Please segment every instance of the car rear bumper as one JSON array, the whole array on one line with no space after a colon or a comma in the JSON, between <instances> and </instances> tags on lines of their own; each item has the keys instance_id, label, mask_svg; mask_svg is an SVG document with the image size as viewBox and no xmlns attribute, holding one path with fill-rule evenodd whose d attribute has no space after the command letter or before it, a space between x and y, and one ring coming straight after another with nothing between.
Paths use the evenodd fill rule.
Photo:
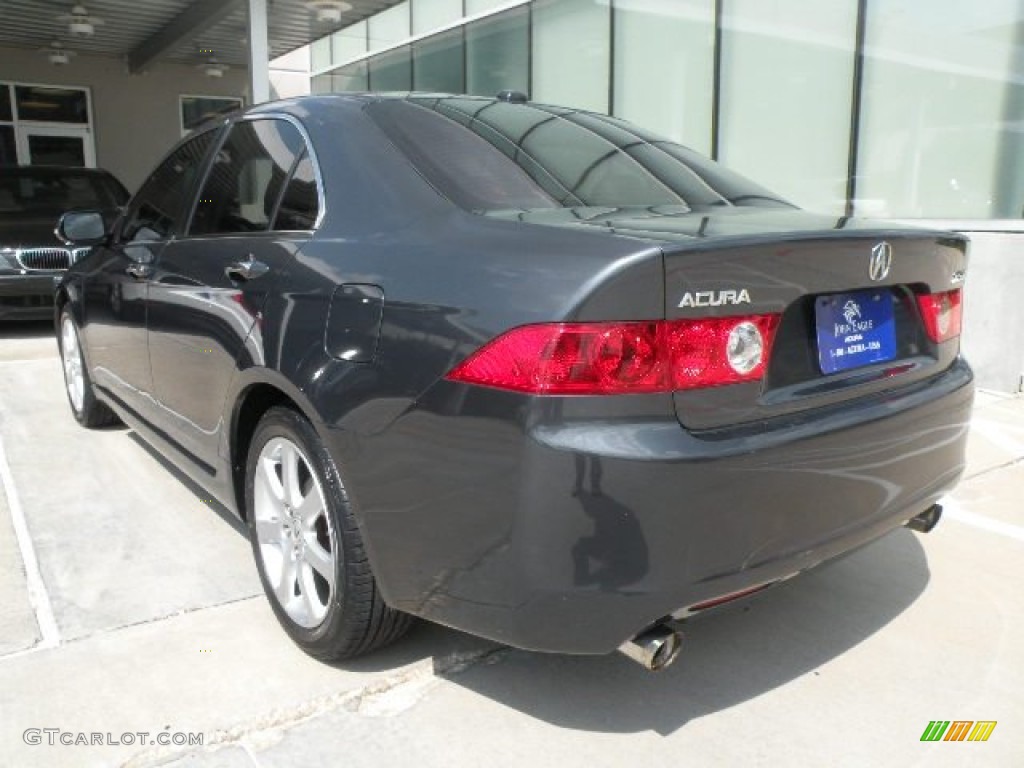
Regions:
<instances>
[{"instance_id":1,"label":"car rear bumper","mask_svg":"<svg viewBox=\"0 0 1024 768\"><path fill-rule=\"evenodd\" d=\"M26 319L43 319L52 317L55 282L55 276L59 277L61 273L46 273L44 274L10 275L0 275L0 321Z\"/></svg>"},{"instance_id":2,"label":"car rear bumper","mask_svg":"<svg viewBox=\"0 0 1024 768\"><path fill-rule=\"evenodd\" d=\"M329 437L357 506L374 569L386 600L396 608L511 645L536 650L576 653L608 653L651 624L715 598L782 579L869 542L925 510L953 486L963 471L968 422L973 398L972 374L965 362L925 382L781 421L697 436L679 427L669 404L663 418L640 417L652 401L605 398L618 412L594 419L592 398L533 398L441 382L383 434L359 438L335 429Z\"/></svg>"}]
</instances>

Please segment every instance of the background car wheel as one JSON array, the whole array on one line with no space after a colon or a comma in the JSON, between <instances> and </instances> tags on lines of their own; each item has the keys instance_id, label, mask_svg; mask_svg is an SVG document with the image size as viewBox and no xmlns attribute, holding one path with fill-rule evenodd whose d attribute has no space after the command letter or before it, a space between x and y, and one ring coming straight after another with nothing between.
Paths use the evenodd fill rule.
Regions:
<instances>
[{"instance_id":1,"label":"background car wheel","mask_svg":"<svg viewBox=\"0 0 1024 768\"><path fill-rule=\"evenodd\" d=\"M64 309L61 316L59 343L67 395L72 412L76 420L82 425L89 428L95 428L119 423L119 419L107 405L97 400L84 362L77 328L69 311Z\"/></svg>"},{"instance_id":2,"label":"background car wheel","mask_svg":"<svg viewBox=\"0 0 1024 768\"><path fill-rule=\"evenodd\" d=\"M292 639L310 655L327 661L350 658L385 646L402 636L412 623L412 617L388 607L379 594L347 494L334 463L310 423L290 408L274 407L267 412L257 426L247 457L245 497L249 534L261 581L277 618Z\"/></svg>"}]
</instances>

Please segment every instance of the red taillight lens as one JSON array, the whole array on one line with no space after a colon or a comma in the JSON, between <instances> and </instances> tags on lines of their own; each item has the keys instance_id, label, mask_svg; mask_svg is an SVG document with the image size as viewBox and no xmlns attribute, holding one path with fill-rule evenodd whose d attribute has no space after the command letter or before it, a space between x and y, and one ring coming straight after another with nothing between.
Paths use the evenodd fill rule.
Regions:
<instances>
[{"instance_id":1,"label":"red taillight lens","mask_svg":"<svg viewBox=\"0 0 1024 768\"><path fill-rule=\"evenodd\" d=\"M534 394L622 394L671 391L762 379L779 316L773 315L690 320L611 323L550 324L525 326L509 331L478 350L449 373L447 379Z\"/></svg>"},{"instance_id":2,"label":"red taillight lens","mask_svg":"<svg viewBox=\"0 0 1024 768\"><path fill-rule=\"evenodd\" d=\"M779 321L779 314L667 322L671 356L672 386L674 390L702 388L762 379Z\"/></svg>"},{"instance_id":3,"label":"red taillight lens","mask_svg":"<svg viewBox=\"0 0 1024 768\"><path fill-rule=\"evenodd\" d=\"M962 320L962 297L960 288L952 291L934 294L918 295L917 300L927 334L933 342L940 343L959 336L961 332Z\"/></svg>"}]
</instances>

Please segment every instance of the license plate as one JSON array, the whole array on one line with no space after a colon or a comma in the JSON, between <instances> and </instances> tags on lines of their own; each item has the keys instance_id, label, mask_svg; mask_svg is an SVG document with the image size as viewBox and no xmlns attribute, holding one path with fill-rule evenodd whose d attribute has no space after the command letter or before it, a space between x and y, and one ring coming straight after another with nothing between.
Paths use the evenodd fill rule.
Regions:
<instances>
[{"instance_id":1,"label":"license plate","mask_svg":"<svg viewBox=\"0 0 1024 768\"><path fill-rule=\"evenodd\" d=\"M896 352L895 324L892 297L888 290L876 290L827 295L816 299L816 321L819 364L824 375L894 359Z\"/></svg>"}]
</instances>

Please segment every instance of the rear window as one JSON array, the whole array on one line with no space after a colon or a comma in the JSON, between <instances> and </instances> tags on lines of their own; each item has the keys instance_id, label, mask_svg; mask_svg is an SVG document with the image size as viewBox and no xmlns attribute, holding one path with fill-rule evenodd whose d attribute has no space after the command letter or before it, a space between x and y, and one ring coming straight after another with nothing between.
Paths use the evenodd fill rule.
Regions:
<instances>
[{"instance_id":1,"label":"rear window","mask_svg":"<svg viewBox=\"0 0 1024 768\"><path fill-rule=\"evenodd\" d=\"M427 180L444 195L467 210L484 213L513 210L531 210L570 207L677 207L693 210L732 205L789 206L782 198L687 148L652 135L618 119L563 108L456 97L427 97L379 101L368 106L366 111Z\"/></svg>"},{"instance_id":2,"label":"rear window","mask_svg":"<svg viewBox=\"0 0 1024 768\"><path fill-rule=\"evenodd\" d=\"M101 175L70 172L34 171L26 169L0 170L0 213L13 214L53 213L58 214L68 210L77 209L111 210L124 203L127 196L119 184Z\"/></svg>"}]
</instances>

